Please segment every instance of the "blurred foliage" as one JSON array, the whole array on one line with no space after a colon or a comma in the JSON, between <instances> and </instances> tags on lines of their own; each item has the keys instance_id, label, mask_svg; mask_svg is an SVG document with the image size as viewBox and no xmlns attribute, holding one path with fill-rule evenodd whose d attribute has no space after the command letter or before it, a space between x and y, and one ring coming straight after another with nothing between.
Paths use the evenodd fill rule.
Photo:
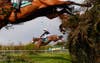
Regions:
<instances>
[{"instance_id":1,"label":"blurred foliage","mask_svg":"<svg viewBox=\"0 0 100 63\"><path fill-rule=\"evenodd\" d=\"M55 46L59 47L63 47L65 43L66 42L59 42L61 43L57 43L57 44L53 46L52 45L44 46L39 47L41 48L36 48L35 44L31 43L24 45L21 44L16 46L17 45L13 45L13 44L9 46L4 46L0 45L0 50L49 50L47 49L51 48Z\"/></svg>"},{"instance_id":2,"label":"blurred foliage","mask_svg":"<svg viewBox=\"0 0 100 63\"><path fill-rule=\"evenodd\" d=\"M51 52L32 52L30 51L26 52L20 51L22 52L15 52L17 53L11 52L5 52L7 53L2 52L5 54L0 54L0 63L71 63L71 58L68 51L58 52L59 51ZM30 52L31 52L31 53L30 54Z\"/></svg>"}]
</instances>

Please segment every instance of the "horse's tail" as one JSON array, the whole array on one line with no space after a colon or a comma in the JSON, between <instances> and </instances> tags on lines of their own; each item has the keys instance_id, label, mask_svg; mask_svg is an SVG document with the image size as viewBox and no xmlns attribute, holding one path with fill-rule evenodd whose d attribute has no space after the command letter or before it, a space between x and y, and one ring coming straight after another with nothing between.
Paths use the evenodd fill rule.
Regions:
<instances>
[{"instance_id":1,"label":"horse's tail","mask_svg":"<svg viewBox=\"0 0 100 63\"><path fill-rule=\"evenodd\" d=\"M61 35L58 37L61 39L64 37Z\"/></svg>"}]
</instances>

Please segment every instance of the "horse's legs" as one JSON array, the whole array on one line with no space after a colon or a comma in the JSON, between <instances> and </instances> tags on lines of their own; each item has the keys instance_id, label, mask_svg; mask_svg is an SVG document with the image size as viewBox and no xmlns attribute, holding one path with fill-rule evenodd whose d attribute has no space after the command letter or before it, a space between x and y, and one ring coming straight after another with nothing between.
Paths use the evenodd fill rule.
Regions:
<instances>
[{"instance_id":1,"label":"horse's legs","mask_svg":"<svg viewBox=\"0 0 100 63\"><path fill-rule=\"evenodd\" d=\"M41 39L37 41L36 47L39 48L40 48L40 47L42 43Z\"/></svg>"},{"instance_id":2,"label":"horse's legs","mask_svg":"<svg viewBox=\"0 0 100 63\"><path fill-rule=\"evenodd\" d=\"M66 1L54 0L39 0L40 2L48 6L52 5L50 6L55 5L65 4L68 5L76 5L86 7L91 7L91 4L82 4L76 3L72 1Z\"/></svg>"},{"instance_id":3,"label":"horse's legs","mask_svg":"<svg viewBox=\"0 0 100 63\"><path fill-rule=\"evenodd\" d=\"M53 0L39 0L40 2L48 6L57 5L61 4L65 4L65 3L65 1ZM66 3L67 4L69 4L69 2Z\"/></svg>"}]
</instances>

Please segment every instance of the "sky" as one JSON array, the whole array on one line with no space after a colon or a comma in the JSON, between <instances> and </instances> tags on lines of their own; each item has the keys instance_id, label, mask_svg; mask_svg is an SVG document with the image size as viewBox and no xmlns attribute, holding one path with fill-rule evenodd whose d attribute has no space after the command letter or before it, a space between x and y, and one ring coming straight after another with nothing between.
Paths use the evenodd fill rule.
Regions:
<instances>
[{"instance_id":1,"label":"sky","mask_svg":"<svg viewBox=\"0 0 100 63\"><path fill-rule=\"evenodd\" d=\"M62 33L60 33L59 28L59 26L61 23L60 19L58 17L51 20L45 17L39 17L30 21L26 22L23 23L18 25L14 25L9 29L7 30L5 27L1 29L0 34L0 44L5 45L15 44L13 45L17 44L15 45L22 43L22 44L26 44L30 42L31 41L33 37L38 37L43 33L43 29L46 28L51 34L62 35Z\"/></svg>"},{"instance_id":2,"label":"sky","mask_svg":"<svg viewBox=\"0 0 100 63\"><path fill-rule=\"evenodd\" d=\"M13 45L11 44L15 45L19 45L20 43L23 44L27 44L31 42L33 37L38 37L43 33L43 29L46 28L47 28L50 33L53 34L62 35L62 34L59 30L59 26L61 23L61 19L60 21L59 17L52 19L52 20L45 17L40 17L36 18L32 20L22 23L23 24L14 25L9 29L7 30L4 26L0 31L0 45ZM75 0L77 3L78 1L78 3L84 1L82 0ZM73 1L74 1L74 0L71 0ZM67 35L66 36L67 38Z\"/></svg>"}]
</instances>

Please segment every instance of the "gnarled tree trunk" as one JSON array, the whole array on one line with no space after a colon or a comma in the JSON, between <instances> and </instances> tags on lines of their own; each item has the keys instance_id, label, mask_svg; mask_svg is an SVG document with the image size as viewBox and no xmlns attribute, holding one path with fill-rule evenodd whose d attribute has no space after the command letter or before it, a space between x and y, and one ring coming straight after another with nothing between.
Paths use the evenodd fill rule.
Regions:
<instances>
[{"instance_id":1,"label":"gnarled tree trunk","mask_svg":"<svg viewBox=\"0 0 100 63\"><path fill-rule=\"evenodd\" d=\"M94 7L85 13L85 14L77 16L73 16L68 19L66 27L69 28L70 28L70 33L68 39L69 45L69 49L72 59L72 63L100 63L100 3L99 5L100 1L98 0L93 3L94 5Z\"/></svg>"}]
</instances>

